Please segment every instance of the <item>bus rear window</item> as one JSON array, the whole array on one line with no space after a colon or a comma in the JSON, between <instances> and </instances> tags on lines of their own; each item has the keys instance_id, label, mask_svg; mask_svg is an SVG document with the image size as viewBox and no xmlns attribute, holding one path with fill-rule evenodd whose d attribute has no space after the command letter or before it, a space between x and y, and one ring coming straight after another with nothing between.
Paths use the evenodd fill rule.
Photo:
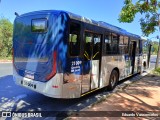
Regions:
<instances>
[{"instance_id":1,"label":"bus rear window","mask_svg":"<svg viewBox=\"0 0 160 120\"><path fill-rule=\"evenodd\" d=\"M47 19L33 19L32 22L32 26L31 29L32 27L32 32L46 32L47 30Z\"/></svg>"}]
</instances>

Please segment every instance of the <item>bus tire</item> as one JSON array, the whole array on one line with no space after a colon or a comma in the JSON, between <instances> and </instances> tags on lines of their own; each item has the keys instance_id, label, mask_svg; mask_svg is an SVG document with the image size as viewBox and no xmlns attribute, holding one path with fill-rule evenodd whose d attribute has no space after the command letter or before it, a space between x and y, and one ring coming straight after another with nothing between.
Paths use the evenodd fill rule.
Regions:
<instances>
[{"instance_id":1,"label":"bus tire","mask_svg":"<svg viewBox=\"0 0 160 120\"><path fill-rule=\"evenodd\" d=\"M111 91L112 90L116 87L118 80L118 75L119 77L118 72L117 70L113 70L110 76L109 83L108 87L107 85L107 90Z\"/></svg>"}]
</instances>

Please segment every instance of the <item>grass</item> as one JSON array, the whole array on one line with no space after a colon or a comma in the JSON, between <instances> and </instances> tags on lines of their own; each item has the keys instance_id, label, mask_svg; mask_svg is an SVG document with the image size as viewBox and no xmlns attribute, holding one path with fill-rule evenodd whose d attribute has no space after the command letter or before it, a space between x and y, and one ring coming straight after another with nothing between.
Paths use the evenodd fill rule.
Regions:
<instances>
[{"instance_id":1,"label":"grass","mask_svg":"<svg viewBox=\"0 0 160 120\"><path fill-rule=\"evenodd\" d=\"M160 77L160 67L156 68L155 71L154 69L152 73L155 75L159 75Z\"/></svg>"},{"instance_id":2,"label":"grass","mask_svg":"<svg viewBox=\"0 0 160 120\"><path fill-rule=\"evenodd\" d=\"M12 56L8 56L10 57L0 57L0 61L8 61L12 60Z\"/></svg>"}]
</instances>

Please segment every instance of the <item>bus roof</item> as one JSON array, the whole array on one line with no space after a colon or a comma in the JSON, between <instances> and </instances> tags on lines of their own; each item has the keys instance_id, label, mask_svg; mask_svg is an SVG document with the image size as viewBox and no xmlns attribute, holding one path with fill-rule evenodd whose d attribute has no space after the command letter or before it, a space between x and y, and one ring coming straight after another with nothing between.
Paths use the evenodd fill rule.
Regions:
<instances>
[{"instance_id":1,"label":"bus roof","mask_svg":"<svg viewBox=\"0 0 160 120\"><path fill-rule=\"evenodd\" d=\"M138 35L130 33L125 30L121 28L110 24L102 21L96 21L85 17L74 14L74 13L64 11L69 15L69 16L72 20L73 19L85 22L86 23L94 24L94 25L102 27L110 30L120 34L125 35L138 39L142 38Z\"/></svg>"},{"instance_id":2,"label":"bus roof","mask_svg":"<svg viewBox=\"0 0 160 120\"><path fill-rule=\"evenodd\" d=\"M102 21L97 21L81 16L67 11L59 10L42 10L40 11L36 11L27 13L20 16L18 17L28 16L28 15L43 14L57 14L57 15L61 13L65 13L69 15L68 16L72 19L80 21L91 24L101 27L105 28L112 31L112 32L116 32L114 33L125 35L136 39L140 39L142 38L138 35L130 33L125 30L121 28L110 24Z\"/></svg>"}]
</instances>

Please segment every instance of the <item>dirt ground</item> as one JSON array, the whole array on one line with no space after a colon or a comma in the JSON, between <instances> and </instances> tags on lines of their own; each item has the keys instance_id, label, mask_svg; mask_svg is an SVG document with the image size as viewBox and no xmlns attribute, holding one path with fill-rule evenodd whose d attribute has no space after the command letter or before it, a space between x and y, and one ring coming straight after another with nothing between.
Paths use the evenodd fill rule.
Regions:
<instances>
[{"instance_id":1,"label":"dirt ground","mask_svg":"<svg viewBox=\"0 0 160 120\"><path fill-rule=\"evenodd\" d=\"M84 109L82 109L80 113L75 116L69 118L69 119L76 120L84 120L82 119L89 120L98 120L96 119L105 120L115 120L119 119L124 120L146 120L150 119L155 120L160 120L160 76L150 75L152 74L150 74L135 82L128 85L128 86L121 90L119 90L115 93L114 93L103 101L94 105L95 106L87 107ZM144 113L143 117L137 117L141 112L145 112ZM131 116L133 117L126 117L127 115ZM147 110L151 112L148 114ZM114 111L112 112L106 112L108 111ZM122 114L125 116L124 118L123 116L122 118ZM158 115L159 117L156 116Z\"/></svg>"}]
</instances>

